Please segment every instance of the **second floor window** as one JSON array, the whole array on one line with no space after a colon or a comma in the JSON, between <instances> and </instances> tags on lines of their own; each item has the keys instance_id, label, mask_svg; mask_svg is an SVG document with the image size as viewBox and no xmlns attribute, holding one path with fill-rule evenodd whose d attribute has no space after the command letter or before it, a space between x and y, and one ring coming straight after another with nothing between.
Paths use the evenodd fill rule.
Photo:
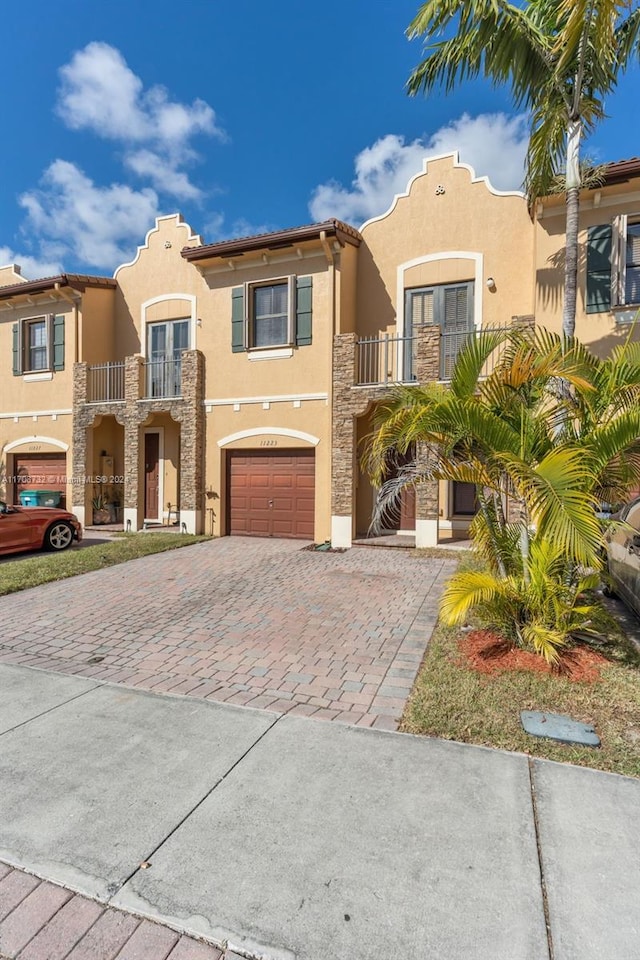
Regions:
<instances>
[{"instance_id":1,"label":"second floor window","mask_svg":"<svg viewBox=\"0 0 640 960\"><path fill-rule=\"evenodd\" d=\"M24 355L23 372L34 372L43 371L49 369L47 323L45 318L39 318L25 322Z\"/></svg>"},{"instance_id":2,"label":"second floor window","mask_svg":"<svg viewBox=\"0 0 640 960\"><path fill-rule=\"evenodd\" d=\"M65 348L65 316L46 315L23 319L13 324L12 332L13 348L13 376L26 375L36 379L45 377L49 372L64 370Z\"/></svg>"},{"instance_id":3,"label":"second floor window","mask_svg":"<svg viewBox=\"0 0 640 960\"><path fill-rule=\"evenodd\" d=\"M181 363L182 353L189 348L189 319L176 320L147 324L147 396L151 398L162 398L180 396L182 388L181 377Z\"/></svg>"},{"instance_id":4,"label":"second floor window","mask_svg":"<svg viewBox=\"0 0 640 960\"><path fill-rule=\"evenodd\" d=\"M445 380L450 377L459 351L474 328L474 283L470 281L460 283L439 285L430 287L406 290L405 320L405 334L407 338L404 361L404 380L408 381L414 379L417 341L420 327L435 325L439 325L441 329L440 377Z\"/></svg>"},{"instance_id":5,"label":"second floor window","mask_svg":"<svg viewBox=\"0 0 640 960\"><path fill-rule=\"evenodd\" d=\"M289 344L291 340L289 326L289 285L287 281L279 283L261 286L256 286L251 289L252 297L252 307L250 319L250 343L253 348L284 346Z\"/></svg>"},{"instance_id":6,"label":"second floor window","mask_svg":"<svg viewBox=\"0 0 640 960\"><path fill-rule=\"evenodd\" d=\"M625 258L625 304L640 304L640 223L630 223L627 228Z\"/></svg>"}]
</instances>

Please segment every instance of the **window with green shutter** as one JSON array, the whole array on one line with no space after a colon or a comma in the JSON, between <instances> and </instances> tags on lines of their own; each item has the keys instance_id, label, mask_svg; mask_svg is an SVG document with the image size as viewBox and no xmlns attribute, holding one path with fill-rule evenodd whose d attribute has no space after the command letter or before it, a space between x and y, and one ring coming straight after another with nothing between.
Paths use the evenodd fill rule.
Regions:
<instances>
[{"instance_id":1,"label":"window with green shutter","mask_svg":"<svg viewBox=\"0 0 640 960\"><path fill-rule=\"evenodd\" d=\"M65 358L65 316L46 315L26 318L14 324L12 330L12 375L17 376L63 370Z\"/></svg>"},{"instance_id":2,"label":"window with green shutter","mask_svg":"<svg viewBox=\"0 0 640 960\"><path fill-rule=\"evenodd\" d=\"M244 300L244 288L243 286L232 289L232 352L241 352L245 350L245 323Z\"/></svg>"},{"instance_id":3,"label":"window with green shutter","mask_svg":"<svg viewBox=\"0 0 640 960\"><path fill-rule=\"evenodd\" d=\"M311 345L312 339L312 277L308 276L306 277L297 277L296 284L296 332L295 341L297 346Z\"/></svg>"},{"instance_id":4,"label":"window with green shutter","mask_svg":"<svg viewBox=\"0 0 640 960\"><path fill-rule=\"evenodd\" d=\"M611 223L589 227L587 236L586 277L586 313L592 313L605 312L611 309L612 302L612 294L611 263L613 244L613 233Z\"/></svg>"},{"instance_id":5,"label":"window with green shutter","mask_svg":"<svg viewBox=\"0 0 640 960\"><path fill-rule=\"evenodd\" d=\"M18 376L22 374L22 361L21 338L21 324L15 322L12 329L12 350L13 358L12 367L14 376Z\"/></svg>"},{"instance_id":6,"label":"window with green shutter","mask_svg":"<svg viewBox=\"0 0 640 960\"><path fill-rule=\"evenodd\" d=\"M312 341L312 278L290 276L277 279L252 283L232 289L232 352L265 350L309 345Z\"/></svg>"},{"instance_id":7,"label":"window with green shutter","mask_svg":"<svg viewBox=\"0 0 640 960\"><path fill-rule=\"evenodd\" d=\"M52 351L53 359L52 366L54 371L60 371L64 369L65 349L65 320L64 316L53 316Z\"/></svg>"}]
</instances>

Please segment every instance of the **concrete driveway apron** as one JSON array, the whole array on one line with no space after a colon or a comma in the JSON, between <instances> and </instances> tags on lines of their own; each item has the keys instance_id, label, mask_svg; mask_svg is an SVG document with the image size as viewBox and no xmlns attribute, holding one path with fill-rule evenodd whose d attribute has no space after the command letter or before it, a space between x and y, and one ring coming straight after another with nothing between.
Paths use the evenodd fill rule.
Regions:
<instances>
[{"instance_id":1,"label":"concrete driveway apron","mask_svg":"<svg viewBox=\"0 0 640 960\"><path fill-rule=\"evenodd\" d=\"M147 689L368 726L395 730L437 618L437 605L444 583L455 567L454 559L418 558L411 551L359 548L340 554L305 551L299 542L226 538L154 556L0 598L0 661L52 670Z\"/></svg>"}]
</instances>

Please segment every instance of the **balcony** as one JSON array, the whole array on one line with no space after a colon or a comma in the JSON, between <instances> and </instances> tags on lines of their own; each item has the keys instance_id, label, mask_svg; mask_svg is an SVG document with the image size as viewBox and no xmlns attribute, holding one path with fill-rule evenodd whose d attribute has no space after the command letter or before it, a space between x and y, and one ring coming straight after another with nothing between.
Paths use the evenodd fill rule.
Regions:
<instances>
[{"instance_id":1,"label":"balcony","mask_svg":"<svg viewBox=\"0 0 640 960\"><path fill-rule=\"evenodd\" d=\"M168 358L161 356L144 362L145 374L145 399L165 399L182 397L182 358Z\"/></svg>"},{"instance_id":2,"label":"balcony","mask_svg":"<svg viewBox=\"0 0 640 960\"><path fill-rule=\"evenodd\" d=\"M124 374L125 366L123 362L112 362L89 366L87 372L87 403L123 402L125 398L125 379Z\"/></svg>"},{"instance_id":3,"label":"balcony","mask_svg":"<svg viewBox=\"0 0 640 960\"><path fill-rule=\"evenodd\" d=\"M362 338L356 342L356 385L383 385L411 381L415 379L412 375L415 337L390 336L386 334L379 338L372 337Z\"/></svg>"},{"instance_id":4,"label":"balcony","mask_svg":"<svg viewBox=\"0 0 640 960\"><path fill-rule=\"evenodd\" d=\"M355 384L361 386L373 386L423 382L432 379L450 381L458 354L469 339L478 335L479 331L443 332L437 324L418 329L415 335L410 337L390 336L360 338L356 343L355 372ZM501 352L500 346L487 358L480 377L489 376L493 371ZM485 329L481 332L490 333L498 332L505 328Z\"/></svg>"}]
</instances>

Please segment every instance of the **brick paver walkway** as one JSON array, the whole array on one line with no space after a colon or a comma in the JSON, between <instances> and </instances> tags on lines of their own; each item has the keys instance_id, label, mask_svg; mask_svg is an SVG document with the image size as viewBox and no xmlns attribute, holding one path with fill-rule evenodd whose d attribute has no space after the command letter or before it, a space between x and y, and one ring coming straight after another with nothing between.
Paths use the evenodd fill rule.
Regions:
<instances>
[{"instance_id":1,"label":"brick paver walkway","mask_svg":"<svg viewBox=\"0 0 640 960\"><path fill-rule=\"evenodd\" d=\"M343 553L319 553L301 549L300 542L226 538L158 555L0 598L0 661L58 671L126 685L350 723L395 729L433 629L441 588L455 566L455 559L418 558L411 552L359 548Z\"/></svg>"},{"instance_id":2,"label":"brick paver walkway","mask_svg":"<svg viewBox=\"0 0 640 960\"><path fill-rule=\"evenodd\" d=\"M241 960L235 952L221 950L158 924L104 905L0 862L0 960L101 960Z\"/></svg>"}]
</instances>

